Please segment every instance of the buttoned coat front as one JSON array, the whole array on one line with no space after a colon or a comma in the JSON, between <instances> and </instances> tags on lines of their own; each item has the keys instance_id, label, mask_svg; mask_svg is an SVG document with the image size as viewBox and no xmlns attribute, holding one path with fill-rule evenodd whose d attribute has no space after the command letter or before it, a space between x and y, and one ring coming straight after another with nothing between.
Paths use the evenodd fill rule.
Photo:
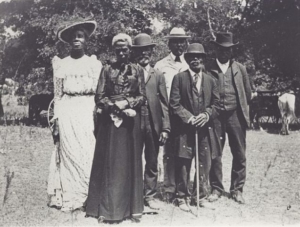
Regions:
<instances>
[{"instance_id":1,"label":"buttoned coat front","mask_svg":"<svg viewBox=\"0 0 300 227\"><path fill-rule=\"evenodd\" d=\"M193 105L193 97L192 92L193 80L188 69L174 76L170 97L171 120L173 147L175 157L176 156L184 158L193 158L195 150L195 128L188 123L190 118L196 114ZM208 129L204 132L208 133L210 147L209 148L212 152L212 158L214 158L221 153L221 148L220 141L215 131L213 121L219 114L219 94L217 82L213 77L205 73L202 73L201 92L205 109L205 111L209 116L209 121L204 128Z\"/></svg>"},{"instance_id":2,"label":"buttoned coat front","mask_svg":"<svg viewBox=\"0 0 300 227\"><path fill-rule=\"evenodd\" d=\"M244 118L246 123L247 123L248 127L250 126L249 109L249 103L251 100L251 87L250 82L245 66L233 60L230 64L229 68L232 72L233 79L235 88L236 88L237 94L237 99ZM214 61L209 70L210 70L211 74L218 80L218 75L221 71L216 61Z\"/></svg>"}]
</instances>

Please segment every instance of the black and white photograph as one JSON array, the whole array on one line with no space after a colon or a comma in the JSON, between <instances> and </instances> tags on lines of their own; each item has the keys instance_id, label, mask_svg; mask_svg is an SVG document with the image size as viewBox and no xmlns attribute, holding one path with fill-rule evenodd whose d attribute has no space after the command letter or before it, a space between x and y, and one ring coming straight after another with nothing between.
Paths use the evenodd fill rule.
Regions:
<instances>
[{"instance_id":1,"label":"black and white photograph","mask_svg":"<svg viewBox=\"0 0 300 227\"><path fill-rule=\"evenodd\" d=\"M300 226L300 0L0 0L0 226L278 226Z\"/></svg>"}]
</instances>

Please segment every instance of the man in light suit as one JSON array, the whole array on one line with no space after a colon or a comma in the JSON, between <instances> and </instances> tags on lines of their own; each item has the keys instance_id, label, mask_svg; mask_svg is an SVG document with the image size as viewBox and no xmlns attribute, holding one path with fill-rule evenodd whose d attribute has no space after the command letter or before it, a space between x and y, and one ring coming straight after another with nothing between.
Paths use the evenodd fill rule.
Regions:
<instances>
[{"instance_id":1,"label":"man in light suit","mask_svg":"<svg viewBox=\"0 0 300 227\"><path fill-rule=\"evenodd\" d=\"M204 72L204 68L203 61L206 54L202 45L198 43L194 43L188 46L187 51L184 56L190 68L174 76L170 97L171 123L172 130L171 133L172 142L174 145L175 167L176 189L177 199L179 208L184 211L189 211L189 198L191 195L194 205L199 200L201 207L213 208L206 200L209 194L208 188L209 176L209 172L212 159L218 156L221 150L221 145L218 137L214 129L213 119L218 116L219 106L219 95L217 81L212 77ZM191 194L188 189L189 177L192 160L195 156L198 151L199 165L198 166L199 170L200 194L198 199L195 194L196 190L196 175L194 179L194 189ZM198 133L198 142L199 146L197 152L195 149L195 136L196 130Z\"/></svg>"},{"instance_id":2,"label":"man in light suit","mask_svg":"<svg viewBox=\"0 0 300 227\"><path fill-rule=\"evenodd\" d=\"M158 162L159 146L164 145L168 137L170 130L169 112L168 105L168 100L166 88L165 79L162 73L156 70L149 65L152 56L153 48L156 44L152 43L150 36L144 33L141 33L134 37L132 48L134 57L137 63L143 68L144 72L146 92L146 96L147 100L146 105L142 107L141 113L142 121L142 141L145 146L145 160L146 162L144 176L144 202L147 207L158 210L160 207L158 202L154 198L157 192L158 170Z\"/></svg>"},{"instance_id":3,"label":"man in light suit","mask_svg":"<svg viewBox=\"0 0 300 227\"><path fill-rule=\"evenodd\" d=\"M249 113L249 107L248 105L251 99L251 88L248 75L244 66L236 61L232 60L232 49L236 44L233 43L233 37L232 33L217 33L215 42L213 41L217 58L210 67L209 71L218 81L220 96L220 103L221 109L220 114L216 122L218 125L217 129L221 138L222 147L224 147L226 135L227 134L233 159L231 174L231 181L230 192L233 199L240 204L244 204L245 201L242 195L246 177L246 130L247 126L250 126ZM210 182L212 189L212 193L208 199L212 202L218 200L224 191L224 188L222 182L222 155L213 160L210 175Z\"/></svg>"},{"instance_id":4,"label":"man in light suit","mask_svg":"<svg viewBox=\"0 0 300 227\"><path fill-rule=\"evenodd\" d=\"M188 65L185 60L183 54L186 50L187 46L187 40L191 36L186 35L185 31L181 28L175 27L170 31L170 34L166 37L168 40L168 45L170 50L170 54L155 64L154 68L162 72L165 78L166 82L166 86L168 97L169 99L171 89L172 81L175 75L180 72L184 71L188 69ZM164 166L164 192L165 190L164 198L167 202L171 202L174 197L175 193L175 179L174 158L172 154L172 149L171 145L168 141L164 150L163 162Z\"/></svg>"}]
</instances>

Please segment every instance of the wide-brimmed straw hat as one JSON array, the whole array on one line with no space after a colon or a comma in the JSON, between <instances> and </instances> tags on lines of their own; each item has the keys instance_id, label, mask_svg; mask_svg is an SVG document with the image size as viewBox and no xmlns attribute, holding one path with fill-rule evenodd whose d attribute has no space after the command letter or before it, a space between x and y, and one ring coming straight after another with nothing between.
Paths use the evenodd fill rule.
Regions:
<instances>
[{"instance_id":1,"label":"wide-brimmed straw hat","mask_svg":"<svg viewBox=\"0 0 300 227\"><path fill-rule=\"evenodd\" d=\"M192 36L188 36L185 32L183 28L175 27L169 32L171 33L167 36L165 37L169 39L180 38L186 39L191 37Z\"/></svg>"},{"instance_id":2,"label":"wide-brimmed straw hat","mask_svg":"<svg viewBox=\"0 0 300 227\"><path fill-rule=\"evenodd\" d=\"M233 34L230 32L220 32L216 34L216 40L212 40L211 42L219 46L226 47L232 47L238 44L238 41L237 43L233 43Z\"/></svg>"},{"instance_id":3,"label":"wide-brimmed straw hat","mask_svg":"<svg viewBox=\"0 0 300 227\"><path fill-rule=\"evenodd\" d=\"M144 33L139 33L141 34L136 35L133 40L132 47L132 48L145 47L149 46L153 47L157 45L154 42L153 44L151 38L148 34Z\"/></svg>"},{"instance_id":4,"label":"wide-brimmed straw hat","mask_svg":"<svg viewBox=\"0 0 300 227\"><path fill-rule=\"evenodd\" d=\"M185 54L184 52L184 57L186 57L190 55L201 55L206 56L206 55L203 45L199 43L192 43L194 44L190 44L187 48L187 50Z\"/></svg>"},{"instance_id":5,"label":"wide-brimmed straw hat","mask_svg":"<svg viewBox=\"0 0 300 227\"><path fill-rule=\"evenodd\" d=\"M79 28L83 28L86 32L89 38L92 35L96 29L97 25L96 21L90 20L91 21L86 21L76 22L59 29L57 33L58 38L62 41L68 43L70 42L71 32L75 29Z\"/></svg>"}]
</instances>

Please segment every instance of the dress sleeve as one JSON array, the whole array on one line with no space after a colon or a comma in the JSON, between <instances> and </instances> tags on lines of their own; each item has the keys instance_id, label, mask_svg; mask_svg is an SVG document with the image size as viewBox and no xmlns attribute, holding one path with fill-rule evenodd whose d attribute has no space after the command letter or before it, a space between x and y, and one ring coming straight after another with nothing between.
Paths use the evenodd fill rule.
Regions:
<instances>
[{"instance_id":1,"label":"dress sleeve","mask_svg":"<svg viewBox=\"0 0 300 227\"><path fill-rule=\"evenodd\" d=\"M109 69L109 67L104 67L106 68L103 68L100 74L96 91L95 98L95 102L98 108L103 109L107 109L108 107L113 105L113 103L109 98L107 93L107 89L108 77L107 73Z\"/></svg>"},{"instance_id":2,"label":"dress sleeve","mask_svg":"<svg viewBox=\"0 0 300 227\"><path fill-rule=\"evenodd\" d=\"M63 95L63 78L64 76L60 73L62 73L60 69L61 60L59 57L55 56L52 61L53 73L54 92L54 115L53 120L58 118L59 106L59 102L61 98Z\"/></svg>"},{"instance_id":3,"label":"dress sleeve","mask_svg":"<svg viewBox=\"0 0 300 227\"><path fill-rule=\"evenodd\" d=\"M99 79L101 70L102 70L103 66L101 62L102 61L97 60L96 56L94 55L91 56L92 64L93 80L93 86L92 88L95 93Z\"/></svg>"}]
</instances>

